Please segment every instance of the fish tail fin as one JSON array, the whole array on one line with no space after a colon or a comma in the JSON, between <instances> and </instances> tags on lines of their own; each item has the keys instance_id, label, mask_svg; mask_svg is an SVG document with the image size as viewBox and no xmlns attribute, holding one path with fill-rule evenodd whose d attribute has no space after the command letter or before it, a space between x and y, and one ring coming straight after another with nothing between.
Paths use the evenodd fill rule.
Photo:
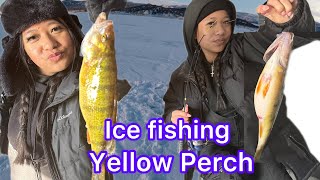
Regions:
<instances>
[{"instance_id":1,"label":"fish tail fin","mask_svg":"<svg viewBox=\"0 0 320 180\"><path fill-rule=\"evenodd\" d=\"M258 149L260 150L256 150L254 157L254 162L258 161L260 158L262 153L262 149Z\"/></svg>"},{"instance_id":2,"label":"fish tail fin","mask_svg":"<svg viewBox=\"0 0 320 180\"><path fill-rule=\"evenodd\" d=\"M265 145L265 141L264 139L260 139L260 137L258 143L254 157L255 162L256 161L259 160L263 152Z\"/></svg>"}]
</instances>

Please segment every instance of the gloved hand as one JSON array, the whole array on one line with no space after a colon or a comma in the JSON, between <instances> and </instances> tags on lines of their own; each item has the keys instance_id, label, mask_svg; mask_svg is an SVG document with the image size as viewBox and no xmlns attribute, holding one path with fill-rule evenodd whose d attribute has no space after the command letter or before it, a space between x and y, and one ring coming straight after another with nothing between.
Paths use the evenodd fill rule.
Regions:
<instances>
[{"instance_id":1,"label":"gloved hand","mask_svg":"<svg viewBox=\"0 0 320 180\"><path fill-rule=\"evenodd\" d=\"M8 131L8 125L10 113L9 113L11 108L13 105L14 99L15 97L6 97L3 91L2 93L2 88L0 86L0 93L1 91L0 100L0 154L7 154L8 152L8 139L7 135Z\"/></svg>"},{"instance_id":2,"label":"gloved hand","mask_svg":"<svg viewBox=\"0 0 320 180\"><path fill-rule=\"evenodd\" d=\"M111 9L121 9L125 7L127 1L125 0L87 0L86 3L86 7L89 14L90 20L94 23L96 19L101 12L105 12L107 14L107 18L108 20L108 16Z\"/></svg>"},{"instance_id":3,"label":"gloved hand","mask_svg":"<svg viewBox=\"0 0 320 180\"><path fill-rule=\"evenodd\" d=\"M19 53L19 37L11 37L7 36L2 39L2 45L4 50L0 60L0 80L1 86L6 96L14 96L19 90L24 79L23 68L22 70L23 66L19 64L22 63L17 57Z\"/></svg>"},{"instance_id":4,"label":"gloved hand","mask_svg":"<svg viewBox=\"0 0 320 180\"><path fill-rule=\"evenodd\" d=\"M127 80L123 79L125 80L117 80L117 100L119 101L126 95L127 95L131 88L131 87Z\"/></svg>"}]
</instances>

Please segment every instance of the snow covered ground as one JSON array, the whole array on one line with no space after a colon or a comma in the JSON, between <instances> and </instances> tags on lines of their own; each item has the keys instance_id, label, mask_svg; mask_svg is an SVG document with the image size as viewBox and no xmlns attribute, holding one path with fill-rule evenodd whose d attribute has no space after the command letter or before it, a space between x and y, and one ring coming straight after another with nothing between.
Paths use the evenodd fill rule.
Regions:
<instances>
[{"instance_id":1,"label":"snow covered ground","mask_svg":"<svg viewBox=\"0 0 320 180\"><path fill-rule=\"evenodd\" d=\"M144 127L146 122L153 117L161 117L164 105L162 99L167 87L168 82L171 74L186 57L185 47L183 42L182 31L182 19L175 19L156 17L121 15L112 14L109 18L114 21L116 37L116 44L118 71L119 79L128 79L132 87L128 95L123 98L119 104L118 116L118 120L123 123L135 122ZM130 175L116 174L115 178L119 180L125 179L140 180L150 180L181 179L182 175L179 172L177 147L177 143L165 141L148 141L145 132L139 141L130 141L126 140L117 142L117 155L123 150L135 149L138 155L144 154L149 155L153 154L176 155L174 166L170 174L138 174ZM84 27L82 31L86 32L91 25L86 13L77 13ZM3 161L4 157L0 157L0 173L1 180L9 177L1 175L7 173L8 164ZM253 31L253 29L242 27L236 27L236 32ZM315 115L310 121L315 121L320 118ZM1 29L0 36L3 37L4 33ZM308 106L301 106L305 108Z\"/></svg>"}]
</instances>

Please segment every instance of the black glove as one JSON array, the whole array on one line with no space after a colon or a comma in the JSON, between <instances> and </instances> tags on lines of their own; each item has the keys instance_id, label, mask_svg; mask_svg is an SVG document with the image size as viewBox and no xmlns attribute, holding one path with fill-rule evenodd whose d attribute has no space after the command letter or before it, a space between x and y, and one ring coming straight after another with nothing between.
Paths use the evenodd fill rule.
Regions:
<instances>
[{"instance_id":1,"label":"black glove","mask_svg":"<svg viewBox=\"0 0 320 180\"><path fill-rule=\"evenodd\" d=\"M121 9L125 7L127 1L125 0L87 0L86 3L86 7L89 14L90 20L94 23L96 19L101 12L105 12L107 15L107 19L111 9Z\"/></svg>"},{"instance_id":2,"label":"black glove","mask_svg":"<svg viewBox=\"0 0 320 180\"><path fill-rule=\"evenodd\" d=\"M0 60L0 80L1 86L6 96L14 96L19 90L24 81L25 77L24 73L22 72L26 72L25 68L23 68L22 62L18 59L19 53L19 37L14 37L12 38L8 36L7 36L2 39L2 45L4 50Z\"/></svg>"},{"instance_id":3,"label":"black glove","mask_svg":"<svg viewBox=\"0 0 320 180\"><path fill-rule=\"evenodd\" d=\"M7 135L8 131L8 121L9 123L10 110L13 105L14 99L14 97L6 97L3 91L0 96L0 154L7 154L8 152L8 139ZM0 92L2 91L0 86Z\"/></svg>"},{"instance_id":4,"label":"black glove","mask_svg":"<svg viewBox=\"0 0 320 180\"><path fill-rule=\"evenodd\" d=\"M119 101L126 95L127 95L131 88L131 87L127 80L117 80L117 100Z\"/></svg>"}]
</instances>

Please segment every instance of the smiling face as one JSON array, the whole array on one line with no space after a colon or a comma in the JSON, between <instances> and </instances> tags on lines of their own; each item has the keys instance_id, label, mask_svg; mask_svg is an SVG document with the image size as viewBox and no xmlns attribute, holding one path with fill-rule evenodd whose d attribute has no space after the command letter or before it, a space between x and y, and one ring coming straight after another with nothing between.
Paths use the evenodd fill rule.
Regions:
<instances>
[{"instance_id":1,"label":"smiling face","mask_svg":"<svg viewBox=\"0 0 320 180\"><path fill-rule=\"evenodd\" d=\"M72 62L75 57L75 51L74 44L68 30L64 25L59 22L55 20L45 20L31 26L22 32L22 38L24 49L27 54L32 61L36 64L39 69L40 73L47 76L51 76L66 69Z\"/></svg>"},{"instance_id":2,"label":"smiling face","mask_svg":"<svg viewBox=\"0 0 320 180\"><path fill-rule=\"evenodd\" d=\"M200 46L207 60L207 61L212 62L214 61L219 53L223 51L227 44L230 39L232 32L232 22L233 22L229 17L229 16L225 10L220 10L212 13L203 19L198 25L197 29L196 36L198 43L200 42Z\"/></svg>"}]
</instances>

